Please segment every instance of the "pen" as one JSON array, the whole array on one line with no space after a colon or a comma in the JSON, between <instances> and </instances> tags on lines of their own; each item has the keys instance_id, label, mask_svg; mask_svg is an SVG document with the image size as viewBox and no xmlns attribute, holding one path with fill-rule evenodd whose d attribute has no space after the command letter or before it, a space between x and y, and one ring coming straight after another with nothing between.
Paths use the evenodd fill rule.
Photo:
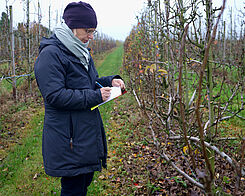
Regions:
<instances>
[{"instance_id":1,"label":"pen","mask_svg":"<svg viewBox=\"0 0 245 196\"><path fill-rule=\"evenodd\" d=\"M103 88L103 87L100 83L96 81L95 84L96 84L100 87Z\"/></svg>"}]
</instances>

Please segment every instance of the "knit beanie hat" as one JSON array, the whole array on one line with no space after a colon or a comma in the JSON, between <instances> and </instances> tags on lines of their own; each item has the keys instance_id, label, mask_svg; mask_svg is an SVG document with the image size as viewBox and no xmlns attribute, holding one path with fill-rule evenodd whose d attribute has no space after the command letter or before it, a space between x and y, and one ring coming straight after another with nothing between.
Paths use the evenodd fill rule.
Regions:
<instances>
[{"instance_id":1,"label":"knit beanie hat","mask_svg":"<svg viewBox=\"0 0 245 196\"><path fill-rule=\"evenodd\" d=\"M90 4L81 1L79 2L73 2L68 4L64 11L63 18L65 21L65 22L70 29L83 28L96 28L97 26L97 19L95 11L93 9Z\"/></svg>"}]
</instances>

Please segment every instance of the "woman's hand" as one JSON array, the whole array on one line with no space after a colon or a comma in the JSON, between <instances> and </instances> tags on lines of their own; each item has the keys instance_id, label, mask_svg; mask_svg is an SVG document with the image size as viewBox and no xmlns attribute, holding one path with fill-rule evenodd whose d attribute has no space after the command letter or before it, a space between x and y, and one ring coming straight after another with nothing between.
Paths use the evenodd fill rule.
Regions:
<instances>
[{"instance_id":1,"label":"woman's hand","mask_svg":"<svg viewBox=\"0 0 245 196\"><path fill-rule=\"evenodd\" d=\"M110 87L102 87L104 88L100 88L101 94L102 96L102 100L105 101L110 97L111 91L110 93L111 89Z\"/></svg>"},{"instance_id":2,"label":"woman's hand","mask_svg":"<svg viewBox=\"0 0 245 196\"><path fill-rule=\"evenodd\" d=\"M125 89L125 85L122 79L113 79L112 82L112 86L115 87L120 87L121 89Z\"/></svg>"}]
</instances>

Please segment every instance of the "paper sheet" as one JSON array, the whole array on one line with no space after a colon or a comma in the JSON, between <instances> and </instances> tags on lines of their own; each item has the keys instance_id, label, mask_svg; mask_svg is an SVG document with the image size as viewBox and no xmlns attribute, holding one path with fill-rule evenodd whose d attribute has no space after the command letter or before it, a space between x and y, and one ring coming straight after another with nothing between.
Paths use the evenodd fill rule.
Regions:
<instances>
[{"instance_id":1,"label":"paper sheet","mask_svg":"<svg viewBox=\"0 0 245 196\"><path fill-rule=\"evenodd\" d=\"M111 87L111 94L109 98L104 102L102 103L105 103L123 94L122 93L122 92L120 87Z\"/></svg>"},{"instance_id":2,"label":"paper sheet","mask_svg":"<svg viewBox=\"0 0 245 196\"><path fill-rule=\"evenodd\" d=\"M120 87L111 87L111 94L109 98L105 101L98 105L91 108L91 110L93 110L101 105L102 105L120 96L121 94L122 96L122 91Z\"/></svg>"}]
</instances>

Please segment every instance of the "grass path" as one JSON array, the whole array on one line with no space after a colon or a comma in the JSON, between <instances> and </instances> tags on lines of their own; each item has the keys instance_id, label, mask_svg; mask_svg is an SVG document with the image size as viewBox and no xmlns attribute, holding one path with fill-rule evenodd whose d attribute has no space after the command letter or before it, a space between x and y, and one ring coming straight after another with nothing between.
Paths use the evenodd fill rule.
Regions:
<instances>
[{"instance_id":1,"label":"grass path","mask_svg":"<svg viewBox=\"0 0 245 196\"><path fill-rule=\"evenodd\" d=\"M9 151L7 158L2 162L0 167L1 171L0 178L0 196L25 195L60 195L60 179L47 176L44 171L42 160L41 146L42 136L42 128L44 113L44 108L38 108L39 112L35 114L29 124L25 127L27 134L25 138L21 142L21 144L16 145ZM119 74L119 70L122 63L123 47L123 45L112 51L105 59L98 69L100 76L115 74ZM110 116L107 112L111 110L113 103L108 103L107 106L100 109L102 114L105 127L108 127L107 122ZM98 195L104 187L98 183L94 185L96 186L91 186L90 191L91 195ZM97 177L95 175L95 182Z\"/></svg>"}]
</instances>

